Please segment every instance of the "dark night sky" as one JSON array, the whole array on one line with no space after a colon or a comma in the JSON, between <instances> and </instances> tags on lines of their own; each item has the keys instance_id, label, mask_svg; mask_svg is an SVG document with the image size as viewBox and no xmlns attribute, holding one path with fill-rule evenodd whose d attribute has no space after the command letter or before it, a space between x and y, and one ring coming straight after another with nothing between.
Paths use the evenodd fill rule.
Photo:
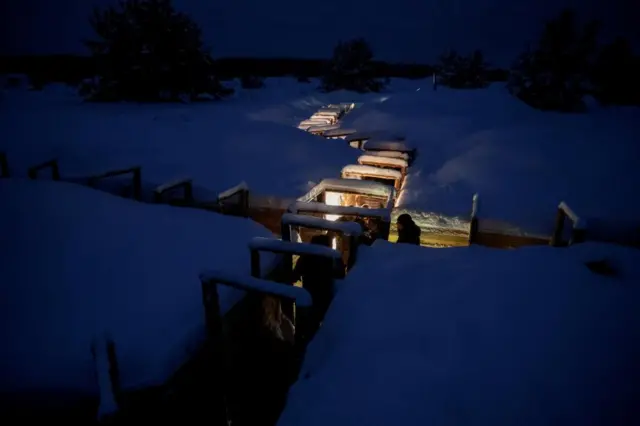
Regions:
<instances>
[{"instance_id":1,"label":"dark night sky","mask_svg":"<svg viewBox=\"0 0 640 426\"><path fill-rule=\"evenodd\" d=\"M585 18L599 17L605 21L607 32L611 34L619 33L640 40L640 2L636 0L397 0L390 1L352 0L297 1L293 0L173 0L177 7L191 14L202 26L214 56L262 56L327 57L337 40L363 36L372 44L377 57L384 60L430 62L442 51L451 47L463 51L479 48L485 50L489 59L498 62L511 59L523 46L527 40L535 39L544 21L566 6L574 7ZM3 0L1 7L2 42L0 54L85 53L79 39L91 35L86 19L93 5L113 4L116 0Z\"/></svg>"}]
</instances>

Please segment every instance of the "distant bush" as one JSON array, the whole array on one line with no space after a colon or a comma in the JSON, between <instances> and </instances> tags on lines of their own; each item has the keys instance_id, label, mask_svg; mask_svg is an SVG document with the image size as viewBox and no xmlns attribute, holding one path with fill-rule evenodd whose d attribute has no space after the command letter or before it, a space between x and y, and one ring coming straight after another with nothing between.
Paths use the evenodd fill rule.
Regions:
<instances>
[{"instance_id":1,"label":"distant bush","mask_svg":"<svg viewBox=\"0 0 640 426\"><path fill-rule=\"evenodd\" d=\"M341 42L334 48L334 52L329 64L327 71L323 77L321 87L323 91L348 90L362 93L371 92L377 92L383 89L384 83L375 78L373 62L373 53L370 47L364 39L360 38L345 42Z\"/></svg>"},{"instance_id":2,"label":"distant bush","mask_svg":"<svg viewBox=\"0 0 640 426\"><path fill-rule=\"evenodd\" d=\"M640 105L640 57L634 54L632 47L626 39L622 38L617 39L601 48L591 70L591 90L593 95L598 102L604 105Z\"/></svg>"},{"instance_id":3,"label":"distant bush","mask_svg":"<svg viewBox=\"0 0 640 426\"><path fill-rule=\"evenodd\" d=\"M227 94L229 90L223 88L214 75L212 58L203 45L200 28L189 16L174 9L170 0L123 0L118 6L95 10L90 23L99 39L85 42L95 59L97 76L89 85L83 85L82 91L90 100L109 101L127 100L142 101L161 101L194 100L204 94L218 98Z\"/></svg>"},{"instance_id":4,"label":"distant bush","mask_svg":"<svg viewBox=\"0 0 640 426\"><path fill-rule=\"evenodd\" d=\"M529 48L521 54L512 67L507 87L512 94L531 106L543 110L551 110L567 112L576 112L586 109L583 98L589 91L589 72L597 47L597 36L600 25L595 21L588 24L579 31L576 27L574 12L565 9L557 18L547 23L536 48Z\"/></svg>"},{"instance_id":5,"label":"distant bush","mask_svg":"<svg viewBox=\"0 0 640 426\"><path fill-rule=\"evenodd\" d=\"M240 79L241 83L241 87L245 89L256 89L263 88L265 84L264 83L264 79L261 77L253 75L243 75Z\"/></svg>"},{"instance_id":6,"label":"distant bush","mask_svg":"<svg viewBox=\"0 0 640 426\"><path fill-rule=\"evenodd\" d=\"M467 56L460 55L454 49L440 56L439 64L438 79L440 84L449 87L463 89L474 89L487 87L490 83L489 66L485 60L482 52L478 50Z\"/></svg>"}]
</instances>

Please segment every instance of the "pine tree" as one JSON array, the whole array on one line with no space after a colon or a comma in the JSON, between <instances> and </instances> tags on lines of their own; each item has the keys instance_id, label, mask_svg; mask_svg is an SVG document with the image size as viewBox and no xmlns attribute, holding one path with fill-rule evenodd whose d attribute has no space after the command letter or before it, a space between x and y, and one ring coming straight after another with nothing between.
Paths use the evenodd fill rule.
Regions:
<instances>
[{"instance_id":1,"label":"pine tree","mask_svg":"<svg viewBox=\"0 0 640 426\"><path fill-rule=\"evenodd\" d=\"M620 105L640 105L640 57L635 55L628 40L620 37L601 49L591 71L592 90L595 98L602 104L607 105L615 104Z\"/></svg>"},{"instance_id":2,"label":"pine tree","mask_svg":"<svg viewBox=\"0 0 640 426\"><path fill-rule=\"evenodd\" d=\"M347 90L359 92L378 92L384 87L384 83L374 78L373 69L373 53L367 42L364 39L360 38L345 42L339 42L334 49L333 56L329 64L329 68L323 78L322 83L322 88L324 91Z\"/></svg>"},{"instance_id":3,"label":"pine tree","mask_svg":"<svg viewBox=\"0 0 640 426\"><path fill-rule=\"evenodd\" d=\"M453 49L448 52L440 56L439 79L442 85L454 88L463 88L467 89L482 88L488 86L488 64L485 60L483 54L480 50L476 50L470 55L466 57L459 54Z\"/></svg>"},{"instance_id":4,"label":"pine tree","mask_svg":"<svg viewBox=\"0 0 640 426\"><path fill-rule=\"evenodd\" d=\"M147 101L196 99L199 95L207 94L216 98L227 94L213 74L213 60L203 44L200 28L189 16L174 9L170 0L126 0L119 3L118 7L108 7L104 9L95 9L90 22L98 38L84 42L93 54L98 71L98 78L91 87L85 87L85 93L89 99L107 101L124 100Z\"/></svg>"},{"instance_id":5,"label":"pine tree","mask_svg":"<svg viewBox=\"0 0 640 426\"><path fill-rule=\"evenodd\" d=\"M512 67L507 87L512 94L535 108L546 110L570 111L582 111L585 107L582 97L589 92L589 71L597 46L596 42L599 26L597 22L591 22L580 31L576 30L575 15L571 10L565 10L555 19L547 23L538 45L535 49L528 47L518 58Z\"/></svg>"}]
</instances>

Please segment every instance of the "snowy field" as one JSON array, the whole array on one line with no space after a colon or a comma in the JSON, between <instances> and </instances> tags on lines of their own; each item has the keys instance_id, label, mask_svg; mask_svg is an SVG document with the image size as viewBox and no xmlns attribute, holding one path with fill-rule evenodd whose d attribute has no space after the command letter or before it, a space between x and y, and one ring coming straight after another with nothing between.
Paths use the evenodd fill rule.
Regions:
<instances>
[{"instance_id":1,"label":"snowy field","mask_svg":"<svg viewBox=\"0 0 640 426\"><path fill-rule=\"evenodd\" d=\"M208 269L221 269L233 273L248 275L250 270L249 240L254 237L271 235L263 227L249 220L218 215L198 210L143 204L72 184L55 182L13 179L0 179L0 260L0 298L4 303L1 311L0 392L48 390L96 393L97 387L91 353L92 340L108 334L115 341L123 388L127 389L163 383L181 365L204 338L204 318L199 274ZM222 308L226 312L241 296L240 292L223 287L221 295ZM265 267L275 259L266 252Z\"/></svg>"},{"instance_id":2,"label":"snowy field","mask_svg":"<svg viewBox=\"0 0 640 426\"><path fill-rule=\"evenodd\" d=\"M177 178L192 177L197 193L215 199L216 194L245 181L253 193L272 195L294 199L304 193L323 178L338 175L345 163L354 162L359 153L343 144L324 145L317 143L317 138L296 128L297 123L323 104L312 96L302 96L305 101L295 102L296 91L301 89L294 80L273 81L271 89L240 92L234 99L222 102L179 105L85 104L68 87L55 85L40 93L17 90L6 91L0 105L0 130L3 136L0 142L0 151L6 151L13 176L26 176L28 167L57 157L63 177L87 176L110 170L141 165L144 185L158 185Z\"/></svg>"},{"instance_id":3,"label":"snowy field","mask_svg":"<svg viewBox=\"0 0 640 426\"><path fill-rule=\"evenodd\" d=\"M404 207L447 214L469 216L472 196L477 191L480 195L480 217L504 221L531 231L550 235L557 205L564 200L581 216L604 219L616 222L634 220L636 224L640 214L638 161L640 157L640 108L600 108L594 104L589 114L565 114L536 111L509 95L501 84L495 84L487 89L466 91L441 88L434 92L429 83L414 82L415 89L389 95L384 102L368 102L347 116L343 125L361 130L382 130L403 134L419 151L406 182L406 190L401 201Z\"/></svg>"},{"instance_id":4,"label":"snowy field","mask_svg":"<svg viewBox=\"0 0 640 426\"><path fill-rule=\"evenodd\" d=\"M144 182L155 185L179 177L192 176L197 193L213 194L246 180L252 192L289 199L298 197L323 178L338 177L343 166L355 163L359 153L339 140L323 140L293 128L321 106L331 102L356 102L360 106L346 116L341 127L401 134L418 149L418 156L410 171L401 203L406 208L468 218L473 193L480 193L480 217L507 222L531 232L550 235L557 204L564 199L580 216L627 224L640 216L640 203L636 194L640 184L637 162L640 157L640 108L593 108L588 114L541 113L512 98L500 83L483 90L464 91L441 88L434 92L429 81L394 80L385 93L360 95L346 92L323 94L315 90L317 82L304 84L288 78L271 78L260 90L243 90L235 84L237 92L231 100L216 103L185 105L99 105L82 103L68 87L53 86L40 93L21 90L5 91L1 102L0 129L4 136L0 142L0 151L6 151L14 173L25 175L27 167L57 156L63 176L77 176L141 164Z\"/></svg>"},{"instance_id":5,"label":"snowy field","mask_svg":"<svg viewBox=\"0 0 640 426\"><path fill-rule=\"evenodd\" d=\"M518 425L640 425L640 397L637 386L640 381L640 267L640 251L605 245L586 244L564 249L544 247L505 251L477 247L442 250L430 250L378 241L371 247L362 247L358 263L339 289L321 329L309 346L299 380L291 389L279 426L416 425ZM611 277L594 274L583 263L606 258L619 275Z\"/></svg>"}]
</instances>

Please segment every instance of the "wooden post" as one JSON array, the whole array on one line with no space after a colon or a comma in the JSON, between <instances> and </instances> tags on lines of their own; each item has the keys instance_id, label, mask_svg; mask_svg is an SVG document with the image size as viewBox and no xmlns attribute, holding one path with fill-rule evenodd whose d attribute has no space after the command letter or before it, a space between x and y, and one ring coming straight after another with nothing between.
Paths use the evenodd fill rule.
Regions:
<instances>
[{"instance_id":1,"label":"wooden post","mask_svg":"<svg viewBox=\"0 0 640 426\"><path fill-rule=\"evenodd\" d=\"M349 255L348 262L347 266L349 270L354 266L357 259L357 255L359 242L358 237L350 235L348 239L350 247L349 248Z\"/></svg>"},{"instance_id":2,"label":"wooden post","mask_svg":"<svg viewBox=\"0 0 640 426\"><path fill-rule=\"evenodd\" d=\"M283 223L281 220L281 237L283 241L292 241L291 238L291 227L289 224Z\"/></svg>"},{"instance_id":3,"label":"wooden post","mask_svg":"<svg viewBox=\"0 0 640 426\"><path fill-rule=\"evenodd\" d=\"M211 362L217 372L218 377L212 377L210 382L214 387L217 382L219 389L209 389L212 398L219 394L221 399L221 410L213 414L214 420L211 424L216 424L225 425L229 424L230 419L227 394L227 371L225 351L225 346L219 300L218 288L217 283L205 280L201 281L205 318L205 323L209 347L211 352L212 357Z\"/></svg>"},{"instance_id":4,"label":"wooden post","mask_svg":"<svg viewBox=\"0 0 640 426\"><path fill-rule=\"evenodd\" d=\"M255 277L256 278L261 278L261 274L260 255L259 250L254 249L250 249L251 263L251 276Z\"/></svg>"},{"instance_id":5,"label":"wooden post","mask_svg":"<svg viewBox=\"0 0 640 426\"><path fill-rule=\"evenodd\" d=\"M390 221L384 220L380 220L378 228L379 233L378 237L385 240L388 240L389 238L391 224Z\"/></svg>"},{"instance_id":6,"label":"wooden post","mask_svg":"<svg viewBox=\"0 0 640 426\"><path fill-rule=\"evenodd\" d=\"M114 341L106 336L103 336L93 342L91 350L94 359L99 390L99 397L98 418L99 422L109 421L118 411L121 400L121 394L120 375Z\"/></svg>"},{"instance_id":7,"label":"wooden post","mask_svg":"<svg viewBox=\"0 0 640 426\"><path fill-rule=\"evenodd\" d=\"M242 211L243 217L247 218L251 215L249 210L250 208L249 191L248 189L244 189L241 194L242 206Z\"/></svg>"},{"instance_id":8,"label":"wooden post","mask_svg":"<svg viewBox=\"0 0 640 426\"><path fill-rule=\"evenodd\" d=\"M8 178L10 177L10 173L7 156L5 152L0 152L0 177L4 178Z\"/></svg>"},{"instance_id":9,"label":"wooden post","mask_svg":"<svg viewBox=\"0 0 640 426\"><path fill-rule=\"evenodd\" d=\"M39 171L47 168L51 168L51 178L55 181L60 181L60 176L58 164L56 158L51 160L47 161L32 167L28 168L28 174L29 178L33 180L37 179Z\"/></svg>"},{"instance_id":10,"label":"wooden post","mask_svg":"<svg viewBox=\"0 0 640 426\"><path fill-rule=\"evenodd\" d=\"M469 236L468 240L470 245L477 241L478 227L479 229L478 219L479 197L477 193L472 197L472 208L470 225Z\"/></svg>"},{"instance_id":11,"label":"wooden post","mask_svg":"<svg viewBox=\"0 0 640 426\"><path fill-rule=\"evenodd\" d=\"M554 230L550 243L551 246L556 247L560 247L562 240L562 235L564 228L564 224L566 215L564 211L561 207L558 207L556 214Z\"/></svg>"},{"instance_id":12,"label":"wooden post","mask_svg":"<svg viewBox=\"0 0 640 426\"><path fill-rule=\"evenodd\" d=\"M572 236L569 245L571 245L585 242L586 240L586 229L582 228L578 228L574 227L572 231Z\"/></svg>"},{"instance_id":13,"label":"wooden post","mask_svg":"<svg viewBox=\"0 0 640 426\"><path fill-rule=\"evenodd\" d=\"M132 187L133 193L133 199L140 201L142 200L142 187L141 168L136 166L133 171Z\"/></svg>"}]
</instances>

